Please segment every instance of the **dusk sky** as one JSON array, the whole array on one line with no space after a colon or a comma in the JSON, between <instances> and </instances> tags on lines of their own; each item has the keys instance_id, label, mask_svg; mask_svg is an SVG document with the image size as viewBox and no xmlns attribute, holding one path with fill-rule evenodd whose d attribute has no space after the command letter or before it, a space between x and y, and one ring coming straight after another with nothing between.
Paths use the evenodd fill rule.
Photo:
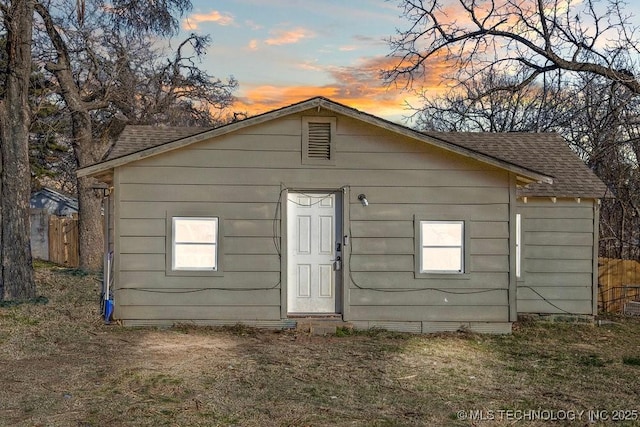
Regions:
<instances>
[{"instance_id":1,"label":"dusk sky","mask_svg":"<svg viewBox=\"0 0 640 427\"><path fill-rule=\"evenodd\" d=\"M387 39L395 33L395 29L406 26L395 1L373 0L329 0L317 1L279 0L220 0L214 2L195 0L193 10L182 22L183 31L211 35L212 43L203 65L212 75L221 78L232 75L239 81L240 87L236 94L240 101L234 110L246 111L251 115L267 111L315 96L324 96L387 119L398 121L407 113L404 106L405 99L410 99L411 93L384 87L378 72L389 64ZM434 75L433 85L436 89L440 78Z\"/></svg>"},{"instance_id":2,"label":"dusk sky","mask_svg":"<svg viewBox=\"0 0 640 427\"><path fill-rule=\"evenodd\" d=\"M395 34L397 28L406 30L409 24L402 16L397 0L218 0L214 2L203 0L193 0L193 11L182 20L183 36L191 32L211 35L212 44L202 65L212 75L222 79L232 75L239 81L240 88L235 94L239 100L233 111L245 111L252 115L267 111L320 95L384 118L399 122L409 114L404 101L419 106L416 98L409 92L384 86L380 76L380 70L392 66L395 60L388 57L390 50L387 40ZM444 63L431 62L422 85L428 95L435 96L446 91L441 75L450 71ZM634 15L630 22L634 25L638 25L638 4L626 4L624 11ZM457 14L453 7L446 12L450 16Z\"/></svg>"}]
</instances>

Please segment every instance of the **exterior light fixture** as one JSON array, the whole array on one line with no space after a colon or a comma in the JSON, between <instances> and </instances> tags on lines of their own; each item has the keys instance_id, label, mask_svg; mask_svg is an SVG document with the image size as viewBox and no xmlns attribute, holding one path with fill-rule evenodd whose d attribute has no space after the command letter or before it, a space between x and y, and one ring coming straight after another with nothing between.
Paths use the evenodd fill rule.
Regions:
<instances>
[{"instance_id":1,"label":"exterior light fixture","mask_svg":"<svg viewBox=\"0 0 640 427\"><path fill-rule=\"evenodd\" d=\"M366 207L369 203L367 199L365 194L359 194L358 196L358 200L360 201L362 205Z\"/></svg>"},{"instance_id":2,"label":"exterior light fixture","mask_svg":"<svg viewBox=\"0 0 640 427\"><path fill-rule=\"evenodd\" d=\"M93 185L92 186L92 190L93 190L96 197L106 197L110 194L110 190L109 186L105 183L101 182L98 182Z\"/></svg>"}]
</instances>

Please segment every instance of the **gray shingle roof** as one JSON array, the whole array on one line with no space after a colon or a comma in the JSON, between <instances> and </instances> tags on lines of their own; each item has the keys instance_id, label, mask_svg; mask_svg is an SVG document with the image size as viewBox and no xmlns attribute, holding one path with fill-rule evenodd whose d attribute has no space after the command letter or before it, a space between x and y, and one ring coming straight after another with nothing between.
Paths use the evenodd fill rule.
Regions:
<instances>
[{"instance_id":1,"label":"gray shingle roof","mask_svg":"<svg viewBox=\"0 0 640 427\"><path fill-rule=\"evenodd\" d=\"M35 209L43 209L50 214L61 216L67 216L76 213L79 211L77 198L65 195L52 189L45 187L31 194L30 201L30 208Z\"/></svg>"},{"instance_id":2,"label":"gray shingle roof","mask_svg":"<svg viewBox=\"0 0 640 427\"><path fill-rule=\"evenodd\" d=\"M466 148L481 152L485 154L538 172L553 177L554 184L534 183L518 190L518 194L522 196L557 197L587 197L601 198L607 195L607 187L568 146L564 139L560 135L553 133L518 133L426 132L426 134Z\"/></svg>"},{"instance_id":3,"label":"gray shingle roof","mask_svg":"<svg viewBox=\"0 0 640 427\"><path fill-rule=\"evenodd\" d=\"M142 125L127 125L118 138L112 149L108 152L103 161L107 161L170 142L198 134L213 129L209 127L175 127Z\"/></svg>"}]
</instances>

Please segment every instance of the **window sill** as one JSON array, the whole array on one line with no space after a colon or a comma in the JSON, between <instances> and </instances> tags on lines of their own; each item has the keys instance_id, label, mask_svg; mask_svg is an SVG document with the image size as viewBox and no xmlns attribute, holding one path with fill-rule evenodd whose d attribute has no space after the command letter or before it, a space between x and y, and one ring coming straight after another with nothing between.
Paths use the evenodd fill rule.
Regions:
<instances>
[{"instance_id":1,"label":"window sill","mask_svg":"<svg viewBox=\"0 0 640 427\"><path fill-rule=\"evenodd\" d=\"M471 273L421 273L415 272L413 276L417 279L431 279L436 280L434 279L455 280L469 280L471 277Z\"/></svg>"}]
</instances>

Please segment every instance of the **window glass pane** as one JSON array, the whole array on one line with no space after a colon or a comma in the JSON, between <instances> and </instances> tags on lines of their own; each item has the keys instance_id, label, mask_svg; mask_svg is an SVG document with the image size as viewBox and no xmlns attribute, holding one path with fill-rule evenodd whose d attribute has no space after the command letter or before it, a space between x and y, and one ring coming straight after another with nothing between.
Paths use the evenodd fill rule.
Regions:
<instances>
[{"instance_id":1,"label":"window glass pane","mask_svg":"<svg viewBox=\"0 0 640 427\"><path fill-rule=\"evenodd\" d=\"M216 245L188 244L174 244L174 269L216 269L216 255L217 249Z\"/></svg>"},{"instance_id":2,"label":"window glass pane","mask_svg":"<svg viewBox=\"0 0 640 427\"><path fill-rule=\"evenodd\" d=\"M462 248L427 248L422 248L422 267L423 271L449 271L462 272Z\"/></svg>"},{"instance_id":3,"label":"window glass pane","mask_svg":"<svg viewBox=\"0 0 640 427\"><path fill-rule=\"evenodd\" d=\"M462 246L463 236L463 223L445 223L421 222L422 232L422 238L423 246Z\"/></svg>"},{"instance_id":4,"label":"window glass pane","mask_svg":"<svg viewBox=\"0 0 640 427\"><path fill-rule=\"evenodd\" d=\"M179 243L217 243L217 218L207 219L197 219L175 218L174 221L174 242Z\"/></svg>"}]
</instances>

